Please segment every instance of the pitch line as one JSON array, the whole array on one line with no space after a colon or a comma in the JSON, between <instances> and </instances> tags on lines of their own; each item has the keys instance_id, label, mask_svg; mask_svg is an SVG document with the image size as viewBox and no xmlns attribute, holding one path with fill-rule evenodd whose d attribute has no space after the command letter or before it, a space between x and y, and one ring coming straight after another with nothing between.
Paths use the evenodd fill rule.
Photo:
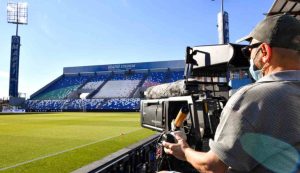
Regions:
<instances>
[{"instance_id":1,"label":"pitch line","mask_svg":"<svg viewBox=\"0 0 300 173\"><path fill-rule=\"evenodd\" d=\"M82 145L69 149L65 150L55 153L40 157L27 161L16 164L8 167L0 168L0 171L3 171L8 169L13 168L30 163L36 161L44 159L50 157L54 156L67 152L81 148L98 143L99 142L101 142L114 138L127 134L129 134L139 130L143 128L138 128L140 129L133 130L126 133L122 133L122 134L106 138L96 141Z\"/></svg>"}]
</instances>

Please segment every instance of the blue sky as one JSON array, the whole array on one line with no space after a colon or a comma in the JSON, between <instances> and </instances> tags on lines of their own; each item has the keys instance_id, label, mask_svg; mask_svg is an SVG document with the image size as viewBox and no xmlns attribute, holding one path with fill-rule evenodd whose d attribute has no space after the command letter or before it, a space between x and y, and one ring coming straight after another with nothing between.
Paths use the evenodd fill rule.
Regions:
<instances>
[{"instance_id":1,"label":"blue sky","mask_svg":"<svg viewBox=\"0 0 300 173\"><path fill-rule=\"evenodd\" d=\"M27 97L62 74L63 67L125 63L184 59L185 47L207 44L218 44L217 21L217 14L220 10L222 0L94 0L77 1L71 0L28 0L29 8L28 25L19 26L19 34L21 38L20 66L19 79L19 92L26 93ZM264 18L263 13L268 12L275 0L224 0L225 10L229 13L230 41L234 42L241 37L248 34L258 22ZM15 34L15 25L7 23L6 7L8 0L0 0L0 97L8 97L11 36Z\"/></svg>"}]
</instances>

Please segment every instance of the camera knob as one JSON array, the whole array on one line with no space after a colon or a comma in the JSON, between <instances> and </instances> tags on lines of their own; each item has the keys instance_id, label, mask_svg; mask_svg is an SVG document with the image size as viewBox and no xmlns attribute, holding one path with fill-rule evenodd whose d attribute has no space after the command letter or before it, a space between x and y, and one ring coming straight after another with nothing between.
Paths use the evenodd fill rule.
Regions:
<instances>
[{"instance_id":1,"label":"camera knob","mask_svg":"<svg viewBox=\"0 0 300 173\"><path fill-rule=\"evenodd\" d=\"M171 143L177 143L177 141L173 135L169 133L167 133L162 136L162 141L168 142Z\"/></svg>"}]
</instances>

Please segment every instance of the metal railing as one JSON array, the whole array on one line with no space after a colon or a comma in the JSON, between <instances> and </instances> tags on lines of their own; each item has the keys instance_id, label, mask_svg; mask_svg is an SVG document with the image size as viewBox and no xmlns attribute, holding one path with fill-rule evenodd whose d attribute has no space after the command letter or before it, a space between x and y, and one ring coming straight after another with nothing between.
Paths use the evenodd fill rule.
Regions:
<instances>
[{"instance_id":1,"label":"metal railing","mask_svg":"<svg viewBox=\"0 0 300 173\"><path fill-rule=\"evenodd\" d=\"M156 142L159 137L159 133L148 138L130 146L122 149L117 152L110 155L100 160L83 167L79 169L74 171L73 173L146 173L155 172L156 166L155 158L155 154Z\"/></svg>"}]
</instances>

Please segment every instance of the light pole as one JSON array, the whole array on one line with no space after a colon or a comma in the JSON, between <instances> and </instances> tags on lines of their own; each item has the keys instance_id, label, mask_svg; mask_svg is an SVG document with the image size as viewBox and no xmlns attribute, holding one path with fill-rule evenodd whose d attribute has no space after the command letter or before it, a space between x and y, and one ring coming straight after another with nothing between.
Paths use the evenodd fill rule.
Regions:
<instances>
[{"instance_id":1,"label":"light pole","mask_svg":"<svg viewBox=\"0 0 300 173\"><path fill-rule=\"evenodd\" d=\"M225 11L224 10L224 0L221 0L221 12L218 13L218 26L219 44L224 44L229 43L229 16L227 12Z\"/></svg>"},{"instance_id":2,"label":"light pole","mask_svg":"<svg viewBox=\"0 0 300 173\"><path fill-rule=\"evenodd\" d=\"M14 98L18 97L18 86L19 68L19 64L20 44L20 38L18 35L18 30L19 24L27 24L28 12L28 6L26 2L20 2L16 3L12 2L8 2L7 7L7 22L9 23L16 24L16 35L12 35L11 46L11 52L10 71L9 92L9 97L13 97Z\"/></svg>"}]
</instances>

